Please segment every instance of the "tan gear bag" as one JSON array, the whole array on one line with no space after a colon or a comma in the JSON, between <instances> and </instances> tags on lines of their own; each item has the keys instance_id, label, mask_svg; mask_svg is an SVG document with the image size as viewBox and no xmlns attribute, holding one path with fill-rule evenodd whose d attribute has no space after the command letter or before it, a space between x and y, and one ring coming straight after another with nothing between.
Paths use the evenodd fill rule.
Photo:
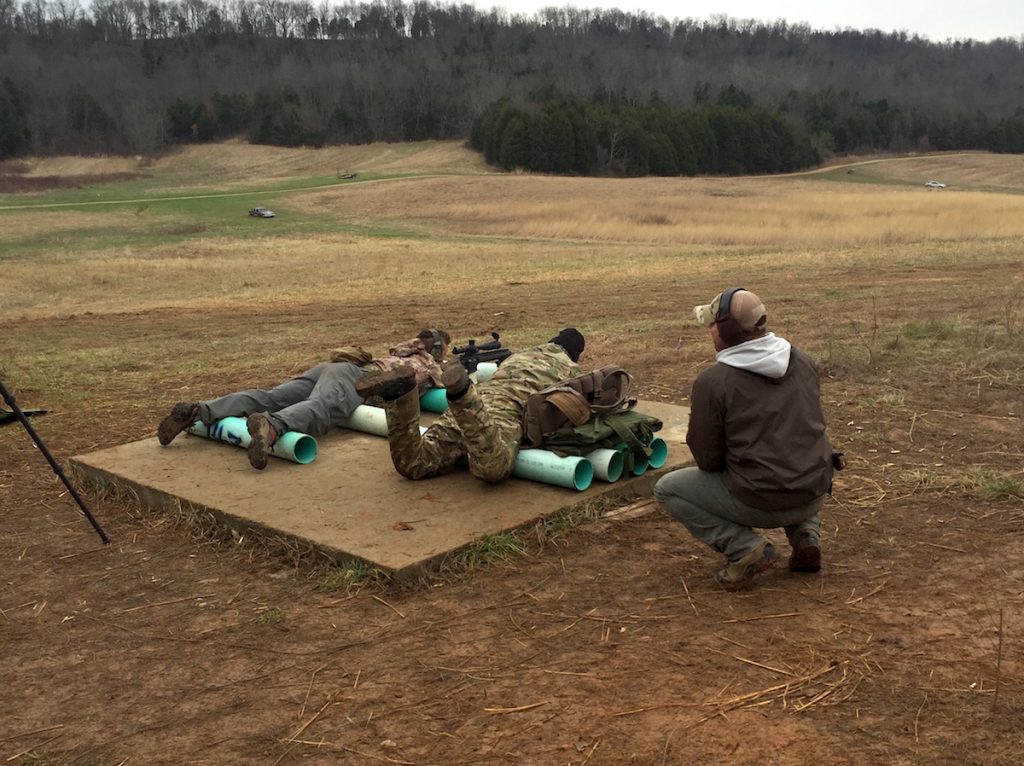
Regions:
<instances>
[{"instance_id":1,"label":"tan gear bag","mask_svg":"<svg viewBox=\"0 0 1024 766\"><path fill-rule=\"evenodd\" d=\"M637 400L633 393L633 378L623 368L609 365L548 387L529 396L525 404L523 420L524 430L523 447L538 447L542 445L546 436L568 425L577 426L585 424L596 414L605 414L631 409L636 405Z\"/></svg>"},{"instance_id":2,"label":"tan gear bag","mask_svg":"<svg viewBox=\"0 0 1024 766\"><path fill-rule=\"evenodd\" d=\"M347 346L334 349L330 352L329 358L331 363L348 362L361 367L369 364L372 360L372 355L361 347L357 346Z\"/></svg>"}]
</instances>

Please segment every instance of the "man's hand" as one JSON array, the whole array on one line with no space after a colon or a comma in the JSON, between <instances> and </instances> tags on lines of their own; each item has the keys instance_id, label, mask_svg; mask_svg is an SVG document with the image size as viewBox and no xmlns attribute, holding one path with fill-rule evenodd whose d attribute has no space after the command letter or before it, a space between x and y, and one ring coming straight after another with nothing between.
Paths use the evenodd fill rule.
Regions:
<instances>
[{"instance_id":1,"label":"man's hand","mask_svg":"<svg viewBox=\"0 0 1024 766\"><path fill-rule=\"evenodd\" d=\"M840 471L846 468L847 463L844 452L834 452L832 454L832 465L835 471Z\"/></svg>"}]
</instances>

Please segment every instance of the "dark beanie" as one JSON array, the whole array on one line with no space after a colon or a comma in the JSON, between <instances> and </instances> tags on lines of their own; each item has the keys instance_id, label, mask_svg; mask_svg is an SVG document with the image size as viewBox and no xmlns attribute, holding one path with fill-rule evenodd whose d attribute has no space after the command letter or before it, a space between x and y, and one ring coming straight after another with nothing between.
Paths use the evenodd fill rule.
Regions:
<instances>
[{"instance_id":1,"label":"dark beanie","mask_svg":"<svg viewBox=\"0 0 1024 766\"><path fill-rule=\"evenodd\" d=\"M585 347L585 340L583 335L575 328L569 327L558 331L560 332L548 342L557 344L563 347L572 361L578 362L581 355Z\"/></svg>"}]
</instances>

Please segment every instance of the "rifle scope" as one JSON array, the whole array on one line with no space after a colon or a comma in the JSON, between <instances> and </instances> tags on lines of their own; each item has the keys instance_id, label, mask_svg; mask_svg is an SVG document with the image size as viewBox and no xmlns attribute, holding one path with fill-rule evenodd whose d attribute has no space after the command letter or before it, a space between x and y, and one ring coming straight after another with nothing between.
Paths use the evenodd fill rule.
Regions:
<instances>
[{"instance_id":1,"label":"rifle scope","mask_svg":"<svg viewBox=\"0 0 1024 766\"><path fill-rule=\"evenodd\" d=\"M491 333L493 340L478 344L474 339L470 339L466 345L462 346L454 346L451 350L454 355L469 355L471 356L480 351L495 350L501 348L500 335L496 332Z\"/></svg>"}]
</instances>

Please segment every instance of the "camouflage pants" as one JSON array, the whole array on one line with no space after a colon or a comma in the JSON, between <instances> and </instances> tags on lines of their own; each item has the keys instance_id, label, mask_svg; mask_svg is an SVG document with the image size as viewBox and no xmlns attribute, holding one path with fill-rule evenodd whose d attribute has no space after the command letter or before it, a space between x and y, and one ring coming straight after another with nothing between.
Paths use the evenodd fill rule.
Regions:
<instances>
[{"instance_id":1,"label":"camouflage pants","mask_svg":"<svg viewBox=\"0 0 1024 766\"><path fill-rule=\"evenodd\" d=\"M404 477L414 480L432 477L450 471L462 458L467 458L470 471L474 476L488 483L502 482L510 475L518 454L522 431L518 414L515 419L489 408L472 384L464 396L448 404L450 409L421 435L419 424L419 395L415 390L395 401L385 403L391 456L396 470Z\"/></svg>"},{"instance_id":2,"label":"camouflage pants","mask_svg":"<svg viewBox=\"0 0 1024 766\"><path fill-rule=\"evenodd\" d=\"M365 370L348 362L322 364L269 390L254 389L235 393L200 403L200 418L207 426L224 417L243 417L253 413L265 412L278 432L295 431L315 436L323 436L341 420L348 417L364 401L355 390L355 382L365 374Z\"/></svg>"}]
</instances>

